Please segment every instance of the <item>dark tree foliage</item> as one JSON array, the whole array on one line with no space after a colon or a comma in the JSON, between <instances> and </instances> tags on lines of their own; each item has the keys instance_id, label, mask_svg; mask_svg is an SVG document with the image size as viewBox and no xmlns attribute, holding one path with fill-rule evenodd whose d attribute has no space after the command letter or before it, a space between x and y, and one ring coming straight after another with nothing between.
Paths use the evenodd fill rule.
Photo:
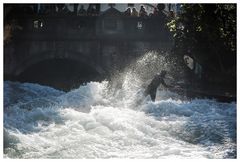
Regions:
<instances>
[{"instance_id":1,"label":"dark tree foliage","mask_svg":"<svg viewBox=\"0 0 240 162\"><path fill-rule=\"evenodd\" d=\"M171 32L173 32L175 41L175 46L174 51L177 55L182 56L185 54L192 56L196 60L202 65L204 69L204 73L209 76L210 75L215 75L219 74L223 75L227 75L233 78L237 77L236 76L236 4L181 4L181 13L173 20L172 20L167 24Z\"/></svg>"}]
</instances>

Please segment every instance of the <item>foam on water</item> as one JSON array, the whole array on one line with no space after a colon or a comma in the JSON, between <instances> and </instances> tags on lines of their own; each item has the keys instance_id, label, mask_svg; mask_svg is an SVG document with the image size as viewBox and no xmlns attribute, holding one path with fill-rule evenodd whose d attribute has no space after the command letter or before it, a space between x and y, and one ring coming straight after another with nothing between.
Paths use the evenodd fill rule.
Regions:
<instances>
[{"instance_id":1,"label":"foam on water","mask_svg":"<svg viewBox=\"0 0 240 162\"><path fill-rule=\"evenodd\" d=\"M155 104L147 98L139 105L135 101L142 89L135 88L130 86L123 85L122 90L118 90L113 93L108 91L107 82L98 83L93 82L67 93L53 89L49 87L26 83L25 84L8 81L4 83L4 157L7 158L236 158L236 103L220 103L213 100L200 100L184 101L176 98L177 94L167 91L158 91Z\"/></svg>"}]
</instances>

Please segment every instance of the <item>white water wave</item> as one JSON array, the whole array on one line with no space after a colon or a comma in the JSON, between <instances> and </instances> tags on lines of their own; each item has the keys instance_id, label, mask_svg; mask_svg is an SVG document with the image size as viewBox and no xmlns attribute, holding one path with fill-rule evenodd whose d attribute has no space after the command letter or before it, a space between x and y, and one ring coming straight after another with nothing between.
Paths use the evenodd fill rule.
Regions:
<instances>
[{"instance_id":1,"label":"white water wave","mask_svg":"<svg viewBox=\"0 0 240 162\"><path fill-rule=\"evenodd\" d=\"M151 102L148 98L143 101L141 105L135 103L136 96L138 95L137 88L119 90L113 95L107 88L107 82L98 83L93 82L67 93L53 89L48 87L35 84L24 84L12 82L4 82L4 157L7 158L236 158L236 103L220 103L213 100L200 100L185 101L172 99L172 94L176 99L176 95L166 91L158 91L157 95L157 99L155 103Z\"/></svg>"}]
</instances>

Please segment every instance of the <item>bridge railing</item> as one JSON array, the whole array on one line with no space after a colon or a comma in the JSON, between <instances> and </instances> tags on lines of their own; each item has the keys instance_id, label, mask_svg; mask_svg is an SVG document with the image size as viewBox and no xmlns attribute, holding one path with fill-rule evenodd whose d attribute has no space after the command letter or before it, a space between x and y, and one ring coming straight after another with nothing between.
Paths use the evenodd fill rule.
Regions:
<instances>
[{"instance_id":1,"label":"bridge railing","mask_svg":"<svg viewBox=\"0 0 240 162\"><path fill-rule=\"evenodd\" d=\"M165 21L156 17L149 18L131 17L122 17L116 18L110 17L88 16L76 16L66 17L36 16L32 17L21 17L17 19L18 23L21 27L22 31L17 33L17 38L22 39L75 39L79 40L92 39L142 39L166 40L169 39L170 35L166 27Z\"/></svg>"}]
</instances>

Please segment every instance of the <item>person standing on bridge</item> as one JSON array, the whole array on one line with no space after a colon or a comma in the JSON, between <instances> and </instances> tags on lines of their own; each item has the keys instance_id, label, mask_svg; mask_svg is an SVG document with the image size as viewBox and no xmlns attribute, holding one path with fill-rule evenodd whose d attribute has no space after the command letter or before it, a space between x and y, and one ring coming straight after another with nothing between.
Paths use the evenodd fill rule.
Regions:
<instances>
[{"instance_id":1,"label":"person standing on bridge","mask_svg":"<svg viewBox=\"0 0 240 162\"><path fill-rule=\"evenodd\" d=\"M140 16L139 15L138 12L134 6L132 10L131 16L136 17Z\"/></svg>"},{"instance_id":2,"label":"person standing on bridge","mask_svg":"<svg viewBox=\"0 0 240 162\"><path fill-rule=\"evenodd\" d=\"M142 17L146 18L148 16L146 10L144 6L141 6L141 8L139 12L139 16Z\"/></svg>"},{"instance_id":3,"label":"person standing on bridge","mask_svg":"<svg viewBox=\"0 0 240 162\"><path fill-rule=\"evenodd\" d=\"M132 12L130 7L128 7L124 13L124 16L131 16L131 12Z\"/></svg>"},{"instance_id":4,"label":"person standing on bridge","mask_svg":"<svg viewBox=\"0 0 240 162\"><path fill-rule=\"evenodd\" d=\"M77 15L80 16L86 16L86 10L85 10L83 5L81 5L80 10L79 10Z\"/></svg>"}]
</instances>

